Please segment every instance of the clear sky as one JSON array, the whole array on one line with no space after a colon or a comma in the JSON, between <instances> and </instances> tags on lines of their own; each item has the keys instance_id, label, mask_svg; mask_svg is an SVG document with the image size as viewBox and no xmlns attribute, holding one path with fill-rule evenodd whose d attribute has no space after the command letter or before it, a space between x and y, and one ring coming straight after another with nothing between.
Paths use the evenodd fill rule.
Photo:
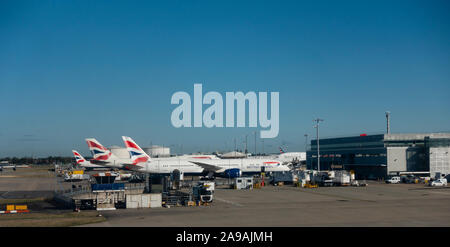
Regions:
<instances>
[{"instance_id":1,"label":"clear sky","mask_svg":"<svg viewBox=\"0 0 450 247\"><path fill-rule=\"evenodd\" d=\"M185 91L193 95L193 83L202 83L204 92L251 91L280 92L280 130L278 138L265 140L265 151L275 152L281 144L289 151L304 151L305 135L315 136L312 119L318 117L325 119L321 126L321 135L325 137L382 132L385 128L384 111L392 111L392 132L427 132L450 131L450 1L159 1L0 1L0 157L23 156L71 155L72 148L88 155L85 137L95 137L105 145L122 145L121 135L130 135L142 146L153 144L169 146L176 152L188 152L233 149L235 137L240 149L245 135L249 134L249 150L254 151L253 128L173 128L170 122L170 115L175 106L170 104L171 95L177 91ZM263 147L258 139L258 152Z\"/></svg>"}]
</instances>

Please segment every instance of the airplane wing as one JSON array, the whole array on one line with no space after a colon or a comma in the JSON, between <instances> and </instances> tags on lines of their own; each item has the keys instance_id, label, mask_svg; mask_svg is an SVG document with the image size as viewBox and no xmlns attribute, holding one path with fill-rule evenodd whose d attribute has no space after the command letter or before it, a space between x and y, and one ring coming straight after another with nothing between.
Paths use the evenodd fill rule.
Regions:
<instances>
[{"instance_id":1,"label":"airplane wing","mask_svg":"<svg viewBox=\"0 0 450 247\"><path fill-rule=\"evenodd\" d=\"M16 166L12 165L8 165L4 166L0 166L0 168L16 168Z\"/></svg>"},{"instance_id":2,"label":"airplane wing","mask_svg":"<svg viewBox=\"0 0 450 247\"><path fill-rule=\"evenodd\" d=\"M111 163L110 161L106 161L102 160L90 159L92 160L88 160L93 164L97 164L101 165L104 164ZM133 163L131 162L120 162L121 164L126 165L133 165Z\"/></svg>"},{"instance_id":3,"label":"airplane wing","mask_svg":"<svg viewBox=\"0 0 450 247\"><path fill-rule=\"evenodd\" d=\"M109 163L109 162L101 160L100 160L90 159L92 160L88 160L93 164L102 164Z\"/></svg>"},{"instance_id":4,"label":"airplane wing","mask_svg":"<svg viewBox=\"0 0 450 247\"><path fill-rule=\"evenodd\" d=\"M143 168L144 167L138 164L136 165L124 165L124 167L123 168L127 170L136 171L137 171Z\"/></svg>"},{"instance_id":5,"label":"airplane wing","mask_svg":"<svg viewBox=\"0 0 450 247\"><path fill-rule=\"evenodd\" d=\"M205 169L205 170L215 172L223 168L217 166L204 163L200 162L192 161L188 161L195 164Z\"/></svg>"}]
</instances>

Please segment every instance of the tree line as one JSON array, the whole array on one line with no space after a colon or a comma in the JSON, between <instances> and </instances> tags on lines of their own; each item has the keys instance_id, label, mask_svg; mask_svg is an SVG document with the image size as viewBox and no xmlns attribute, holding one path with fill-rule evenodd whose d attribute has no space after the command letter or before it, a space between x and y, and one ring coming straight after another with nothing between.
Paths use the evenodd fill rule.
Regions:
<instances>
[{"instance_id":1,"label":"tree line","mask_svg":"<svg viewBox=\"0 0 450 247\"><path fill-rule=\"evenodd\" d=\"M11 164L22 165L37 165L58 164L63 164L72 163L75 161L73 157L58 157L50 156L48 157L42 158L22 157L20 158L16 157L12 157L0 158L0 161L9 161L7 162Z\"/></svg>"}]
</instances>

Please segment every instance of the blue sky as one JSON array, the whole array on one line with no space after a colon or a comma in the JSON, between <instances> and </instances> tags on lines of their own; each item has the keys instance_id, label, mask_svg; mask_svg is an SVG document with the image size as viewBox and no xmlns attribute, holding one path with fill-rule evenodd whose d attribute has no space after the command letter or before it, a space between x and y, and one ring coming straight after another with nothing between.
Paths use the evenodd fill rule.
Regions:
<instances>
[{"instance_id":1,"label":"blue sky","mask_svg":"<svg viewBox=\"0 0 450 247\"><path fill-rule=\"evenodd\" d=\"M193 93L193 83L202 83L204 92L251 91L280 92L280 130L278 138L265 140L265 151L275 152L281 144L289 151L304 150L304 134L315 135L312 119L318 117L325 119L321 128L322 137L382 132L385 128L385 110L392 111L392 132L427 132L450 131L450 3L446 1L169 1L160 2L142 1L1 1L0 6L0 144L0 157L25 156L70 155L73 148L88 155L84 137L94 137L106 145L123 145L120 136L129 135L142 145L159 144L169 146L176 152L188 152L233 149L235 137L240 148L245 135L249 133L249 150L254 151L253 128L173 128L170 122L170 115L175 106L170 104L171 95L178 90ZM263 147L258 139L258 152Z\"/></svg>"}]
</instances>

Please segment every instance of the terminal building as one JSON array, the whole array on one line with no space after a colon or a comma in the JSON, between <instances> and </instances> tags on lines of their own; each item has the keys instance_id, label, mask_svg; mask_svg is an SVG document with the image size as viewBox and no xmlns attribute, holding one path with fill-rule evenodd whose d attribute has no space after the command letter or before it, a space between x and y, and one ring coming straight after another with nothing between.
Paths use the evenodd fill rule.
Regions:
<instances>
[{"instance_id":1,"label":"terminal building","mask_svg":"<svg viewBox=\"0 0 450 247\"><path fill-rule=\"evenodd\" d=\"M150 156L153 157L171 157L170 148L168 147L153 145L150 147L144 147L143 150L145 152Z\"/></svg>"},{"instance_id":2,"label":"terminal building","mask_svg":"<svg viewBox=\"0 0 450 247\"><path fill-rule=\"evenodd\" d=\"M391 175L414 174L435 177L437 174L446 175L450 174L450 133L430 133L426 134L390 134L368 135L363 134L359 136L319 139L320 163L320 170L354 170L357 179L380 179L385 178ZM311 140L310 148L307 152L307 168L317 170L317 140Z\"/></svg>"}]
</instances>

